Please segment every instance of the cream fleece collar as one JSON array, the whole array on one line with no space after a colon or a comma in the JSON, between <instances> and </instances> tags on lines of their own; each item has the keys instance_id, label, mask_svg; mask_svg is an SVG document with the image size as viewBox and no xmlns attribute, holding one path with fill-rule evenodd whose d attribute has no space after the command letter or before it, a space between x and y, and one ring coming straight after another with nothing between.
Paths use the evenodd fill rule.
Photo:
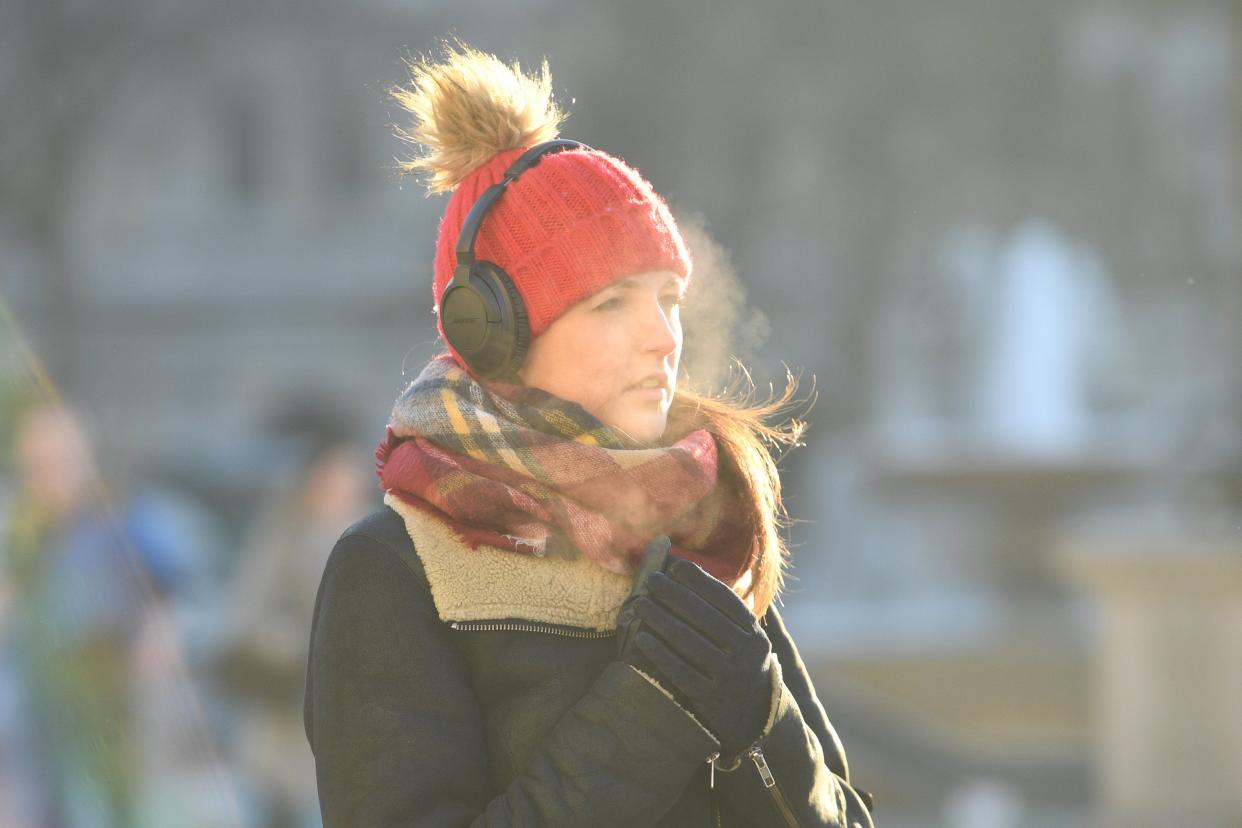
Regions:
<instances>
[{"instance_id":1,"label":"cream fleece collar","mask_svg":"<svg viewBox=\"0 0 1242 828\"><path fill-rule=\"evenodd\" d=\"M632 586L632 576L610 572L582 555L537 557L482 545L473 550L446 524L409 505L390 493L383 501L401 516L425 570L439 617L445 621L524 619L604 631L616 629L616 613Z\"/></svg>"}]
</instances>

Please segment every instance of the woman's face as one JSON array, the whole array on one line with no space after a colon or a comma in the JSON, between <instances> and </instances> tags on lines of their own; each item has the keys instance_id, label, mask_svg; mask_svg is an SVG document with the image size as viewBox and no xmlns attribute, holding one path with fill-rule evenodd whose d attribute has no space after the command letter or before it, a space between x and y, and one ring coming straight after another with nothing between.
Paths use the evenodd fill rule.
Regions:
<instances>
[{"instance_id":1,"label":"woman's face","mask_svg":"<svg viewBox=\"0 0 1242 828\"><path fill-rule=\"evenodd\" d=\"M679 309L687 281L672 271L654 271L636 274L613 283L571 307L534 339L519 374L525 384L577 403L606 424L641 443L655 443L663 434L676 382L683 337Z\"/></svg>"}]
</instances>

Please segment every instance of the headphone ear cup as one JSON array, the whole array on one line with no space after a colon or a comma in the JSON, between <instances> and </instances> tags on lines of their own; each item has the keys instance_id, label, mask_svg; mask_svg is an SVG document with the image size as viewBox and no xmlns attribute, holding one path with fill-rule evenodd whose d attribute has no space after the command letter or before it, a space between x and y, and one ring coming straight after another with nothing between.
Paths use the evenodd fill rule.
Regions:
<instances>
[{"instance_id":1,"label":"headphone ear cup","mask_svg":"<svg viewBox=\"0 0 1242 828\"><path fill-rule=\"evenodd\" d=\"M451 286L445 293L441 309L443 327L449 343L474 372L488 379L508 379L517 371L525 357L530 340L528 315L519 291L505 272L493 263L480 260L472 266L464 284Z\"/></svg>"}]
</instances>

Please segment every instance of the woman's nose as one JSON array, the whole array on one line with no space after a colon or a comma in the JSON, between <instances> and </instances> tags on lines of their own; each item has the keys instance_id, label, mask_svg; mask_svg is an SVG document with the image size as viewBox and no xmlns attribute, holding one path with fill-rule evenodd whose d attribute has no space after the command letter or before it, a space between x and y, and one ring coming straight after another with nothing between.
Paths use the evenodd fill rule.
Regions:
<instances>
[{"instance_id":1,"label":"woman's nose","mask_svg":"<svg viewBox=\"0 0 1242 828\"><path fill-rule=\"evenodd\" d=\"M642 342L644 349L664 355L673 352L677 346L680 329L676 307L666 308L662 302L657 299L651 303L643 316Z\"/></svg>"}]
</instances>

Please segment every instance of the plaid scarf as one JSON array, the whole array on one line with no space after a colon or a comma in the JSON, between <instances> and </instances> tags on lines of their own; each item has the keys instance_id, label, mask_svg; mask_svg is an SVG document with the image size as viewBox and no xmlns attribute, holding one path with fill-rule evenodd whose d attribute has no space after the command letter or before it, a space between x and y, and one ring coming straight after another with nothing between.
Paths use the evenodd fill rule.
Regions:
<instances>
[{"instance_id":1,"label":"plaid scarf","mask_svg":"<svg viewBox=\"0 0 1242 828\"><path fill-rule=\"evenodd\" d=\"M470 546L487 545L540 556L577 549L599 565L618 573L632 571L653 537L669 535L675 553L693 561L730 585L749 569L754 534L738 501L732 475L718 468L717 443L705 429L693 431L667 447L638 448L625 444L614 432L580 406L535 388L495 384L485 388L446 355L434 358L396 402L385 439L376 451L377 471L384 490L449 523Z\"/></svg>"}]
</instances>

